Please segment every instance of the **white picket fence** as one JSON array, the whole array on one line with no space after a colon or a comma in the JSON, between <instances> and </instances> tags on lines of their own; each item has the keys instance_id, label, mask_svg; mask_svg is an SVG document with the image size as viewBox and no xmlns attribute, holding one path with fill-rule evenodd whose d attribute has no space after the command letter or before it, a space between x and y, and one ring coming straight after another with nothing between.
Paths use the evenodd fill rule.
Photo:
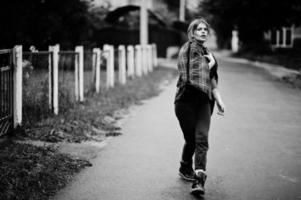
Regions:
<instances>
[{"instance_id":1,"label":"white picket fence","mask_svg":"<svg viewBox=\"0 0 301 200\"><path fill-rule=\"evenodd\" d=\"M92 52L93 68L95 91L98 94L100 90L100 77L102 57L106 58L106 83L105 87L108 89L114 87L116 81L114 80L115 74L115 70L114 66L115 56L118 56L118 84L126 84L128 78L141 77L148 74L150 72L157 66L157 48L155 44L143 46L139 45L130 45L126 47L123 45L118 46L117 55L115 54L114 46L106 44L102 48L94 48ZM23 56L22 45L14 46L14 90L13 94L14 104L14 127L22 125L22 98ZM49 106L53 111L54 115L59 113L59 96L58 98L59 90L58 84L59 68L58 70L60 55L61 50L59 45L49 46L49 71L48 75L49 79ZM75 89L74 87L76 101L81 102L85 101L84 92L84 50L83 46L77 46L73 53L76 54L75 59Z\"/></svg>"}]
</instances>

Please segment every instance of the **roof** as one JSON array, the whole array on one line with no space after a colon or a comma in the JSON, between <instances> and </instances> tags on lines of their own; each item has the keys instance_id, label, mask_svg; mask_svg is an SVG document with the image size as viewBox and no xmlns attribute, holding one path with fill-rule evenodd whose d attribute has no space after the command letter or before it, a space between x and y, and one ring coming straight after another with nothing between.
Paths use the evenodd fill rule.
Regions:
<instances>
[{"instance_id":1,"label":"roof","mask_svg":"<svg viewBox=\"0 0 301 200\"><path fill-rule=\"evenodd\" d=\"M123 16L131 11L133 11L140 10L140 6L132 5L128 5L126 6L120 7L115 9L115 10L109 12L105 18L105 19L107 22L112 24L118 21L119 17ZM166 24L162 18L161 20L161 17L150 10L148 8L148 13L150 17L154 18L160 25L166 26Z\"/></svg>"}]
</instances>

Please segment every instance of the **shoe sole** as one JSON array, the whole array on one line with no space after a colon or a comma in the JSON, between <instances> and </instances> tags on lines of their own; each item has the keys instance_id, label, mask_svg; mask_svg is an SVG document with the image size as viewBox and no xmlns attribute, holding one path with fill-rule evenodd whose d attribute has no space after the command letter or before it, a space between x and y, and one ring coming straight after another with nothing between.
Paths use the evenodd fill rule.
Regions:
<instances>
[{"instance_id":1,"label":"shoe sole","mask_svg":"<svg viewBox=\"0 0 301 200\"><path fill-rule=\"evenodd\" d=\"M180 172L179 171L179 176L183 179L187 181L193 181L196 179L186 177L185 175Z\"/></svg>"},{"instance_id":2,"label":"shoe sole","mask_svg":"<svg viewBox=\"0 0 301 200\"><path fill-rule=\"evenodd\" d=\"M205 191L200 189L191 189L191 194L194 195L204 195L205 193Z\"/></svg>"}]
</instances>

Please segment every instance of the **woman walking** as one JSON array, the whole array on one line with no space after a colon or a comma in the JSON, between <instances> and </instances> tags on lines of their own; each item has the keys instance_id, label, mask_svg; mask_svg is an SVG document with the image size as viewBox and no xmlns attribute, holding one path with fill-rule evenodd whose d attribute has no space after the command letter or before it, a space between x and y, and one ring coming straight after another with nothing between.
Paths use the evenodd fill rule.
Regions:
<instances>
[{"instance_id":1,"label":"woman walking","mask_svg":"<svg viewBox=\"0 0 301 200\"><path fill-rule=\"evenodd\" d=\"M177 91L175 99L175 112L184 136L185 142L182 153L179 171L179 175L186 180L193 181L191 192L193 194L204 194L205 192L204 185L207 177L206 173L206 169L208 145L208 135L210 124L211 115L213 111L213 107L216 101L219 113L224 114L225 108L217 87L218 80L217 69L217 63L212 53L208 51L208 49L204 47L204 43L207 39L209 35L209 25L204 19L200 18L192 21L188 28L188 41L181 47L178 58L179 79L177 85ZM193 154L194 156L194 171L193 168Z\"/></svg>"}]
</instances>

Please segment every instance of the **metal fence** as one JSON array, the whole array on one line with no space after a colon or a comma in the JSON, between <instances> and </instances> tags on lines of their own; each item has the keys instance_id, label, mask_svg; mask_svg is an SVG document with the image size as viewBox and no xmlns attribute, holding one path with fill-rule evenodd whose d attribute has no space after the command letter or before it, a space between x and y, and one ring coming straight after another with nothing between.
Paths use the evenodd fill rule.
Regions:
<instances>
[{"instance_id":1,"label":"metal fence","mask_svg":"<svg viewBox=\"0 0 301 200\"><path fill-rule=\"evenodd\" d=\"M13 82L13 52L12 48L7 50L0 50L0 136L1 136L9 132L13 129L13 91L14 87Z\"/></svg>"},{"instance_id":2,"label":"metal fence","mask_svg":"<svg viewBox=\"0 0 301 200\"><path fill-rule=\"evenodd\" d=\"M94 53L91 51L86 51L84 54L84 94L87 95L93 92L94 92L95 88L95 84L94 86L95 80L95 73L96 65L95 67L96 61L95 62L96 57L96 53Z\"/></svg>"},{"instance_id":3,"label":"metal fence","mask_svg":"<svg viewBox=\"0 0 301 200\"><path fill-rule=\"evenodd\" d=\"M76 97L75 93L76 87L77 82L76 84L77 77L74 76L78 75L75 72L76 66L78 62L79 57L79 53L74 51L61 51L57 54L59 54L58 75L58 96L59 108L60 112L64 112L68 110L71 106L72 108L76 102Z\"/></svg>"},{"instance_id":4,"label":"metal fence","mask_svg":"<svg viewBox=\"0 0 301 200\"><path fill-rule=\"evenodd\" d=\"M23 51L23 66L22 99L23 104L22 111L23 125L28 125L29 126L34 123L40 119L46 118L52 114L52 110L48 107L49 97L49 83L53 83L49 79L49 73L52 73L52 70L49 70L49 65L53 62L52 56L53 58L52 52L46 51L33 52L29 52Z\"/></svg>"}]
</instances>

